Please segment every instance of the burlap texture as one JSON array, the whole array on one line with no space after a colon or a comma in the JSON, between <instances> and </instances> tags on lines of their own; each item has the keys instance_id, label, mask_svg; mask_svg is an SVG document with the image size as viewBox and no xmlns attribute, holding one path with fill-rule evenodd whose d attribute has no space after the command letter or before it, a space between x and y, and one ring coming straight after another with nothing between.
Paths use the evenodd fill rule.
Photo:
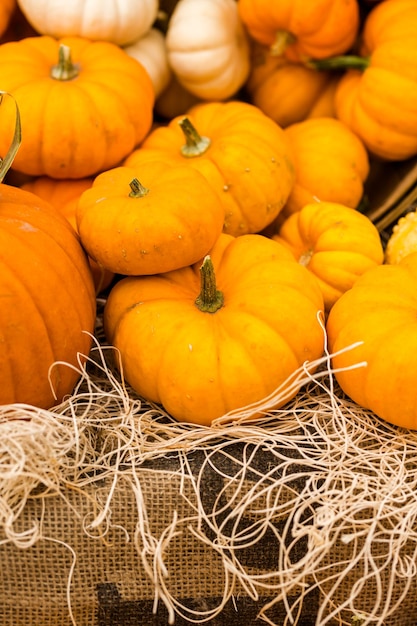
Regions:
<instances>
[{"instance_id":1,"label":"burlap texture","mask_svg":"<svg viewBox=\"0 0 417 626\"><path fill-rule=\"evenodd\" d=\"M109 480L96 482L83 490L45 497L41 490L30 498L14 527L21 538L37 524L43 536L31 546L21 549L9 541L0 545L0 625L5 626L92 626L168 625L169 614L162 601L154 612L155 586L140 557L145 545L137 533L140 512L128 470L120 472L111 502L111 513L102 527L87 529L113 486ZM168 575L164 580L171 594L191 610L206 611L220 605L225 586L225 571L223 559L204 538L213 539L210 528L197 522L196 507L201 506L220 524L226 519L230 525L230 501L227 489L223 493L224 475L239 477L240 463L234 463L233 456L240 460L243 453L242 444L231 444L227 456L222 453L213 456L201 475L201 467L208 455L200 451L186 453L191 473L201 477L198 506L195 489L179 470L183 461L177 454L146 463L137 469L137 478L147 515L147 536L158 540L168 537L174 519L178 521L173 535L164 545L163 560ZM288 519L281 493L274 522L275 532L269 532L251 548L246 547L239 556L240 562L252 572L271 573L279 570L279 546L276 540ZM213 625L257 625L265 622L256 617L260 609L274 599L267 589L258 588L259 598L252 598L239 585L221 612L206 620ZM295 590L292 600L301 599L294 623L300 626L314 626L317 622L321 593L313 581L306 581L305 590ZM417 596L414 588L402 604L401 610L389 619L385 626L415 626ZM254 473L247 472L240 490L241 494L253 489L260 472L270 472L271 457L267 450L257 453L251 461ZM339 541L328 552L328 564L332 567L339 562L349 561L353 545ZM296 458L290 467L289 500L292 491L304 489L307 467L300 468ZM282 602L275 602L266 613L271 622L279 626L289 624L287 611ZM338 595L342 604L355 582L366 573L356 567L341 583ZM262 512L263 502L261 497L250 515L237 520L241 528L247 528ZM371 581L363 596L363 611L372 606L375 594L387 591L375 588ZM375 558L385 558L390 546L382 543L374 548ZM193 623L191 613L182 617L180 610L174 622L178 625ZM303 541L296 544L292 559L296 561L304 556ZM345 624L352 623L352 614L347 612ZM270 479L279 476L281 470L278 466ZM150 549L148 562L152 563Z\"/></svg>"}]
</instances>

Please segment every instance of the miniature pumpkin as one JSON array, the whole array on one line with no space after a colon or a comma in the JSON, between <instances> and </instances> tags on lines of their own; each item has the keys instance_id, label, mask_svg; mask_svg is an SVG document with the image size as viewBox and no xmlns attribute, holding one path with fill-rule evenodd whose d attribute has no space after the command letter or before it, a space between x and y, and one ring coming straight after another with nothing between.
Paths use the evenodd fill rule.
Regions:
<instances>
[{"instance_id":1,"label":"miniature pumpkin","mask_svg":"<svg viewBox=\"0 0 417 626\"><path fill-rule=\"evenodd\" d=\"M307 360L321 358L325 336L317 318L324 303L317 281L305 268L294 262L287 250L277 243L260 235L250 234L236 238L222 233L205 259L192 266L157 276L124 278L112 288L104 312L105 331L109 342L119 349L124 374L128 382L142 397L162 405L175 419L208 425L215 419L230 411L262 399L273 391Z\"/></svg>"},{"instance_id":2,"label":"miniature pumpkin","mask_svg":"<svg viewBox=\"0 0 417 626\"><path fill-rule=\"evenodd\" d=\"M82 193L77 205L77 223L82 243L89 254L102 267L114 272L127 275L138 274L152 274L169 271L195 262L209 250L222 231L223 219L223 208L217 194L198 171L180 164L168 167L166 162L161 159L142 164L140 168L122 167L112 169L97 175L91 188Z\"/></svg>"},{"instance_id":3,"label":"miniature pumpkin","mask_svg":"<svg viewBox=\"0 0 417 626\"><path fill-rule=\"evenodd\" d=\"M2 305L0 311L0 368L2 375L2 383L0 389L0 404L25 403L44 408L50 408L72 391L79 377L79 363L89 354L95 322L95 294L93 282L85 254L74 231L66 219L58 214L53 207L33 194L2 183L0 187L0 288L2 295ZM58 361L69 365L52 365Z\"/></svg>"},{"instance_id":4,"label":"miniature pumpkin","mask_svg":"<svg viewBox=\"0 0 417 626\"><path fill-rule=\"evenodd\" d=\"M334 68L347 70L339 83L335 96L336 116L347 125L363 142L371 154L383 160L395 161L404 160L417 154L417 43L415 35L417 24L417 3L413 0L385 0L373 8L366 18L362 32L359 56L344 56L311 63L315 68L325 69Z\"/></svg>"},{"instance_id":5,"label":"miniature pumpkin","mask_svg":"<svg viewBox=\"0 0 417 626\"><path fill-rule=\"evenodd\" d=\"M231 97L240 89L245 82L249 73L250 63L249 45L247 35L239 16L235 0L179 0L169 20L166 36L166 44L169 63L179 82L191 93L205 100L223 100Z\"/></svg>"},{"instance_id":6,"label":"miniature pumpkin","mask_svg":"<svg viewBox=\"0 0 417 626\"><path fill-rule=\"evenodd\" d=\"M269 47L272 54L279 56L283 55L290 60L298 62L311 58L324 58L337 54L341 54L348 51L355 41L359 30L360 18L359 5L357 0L310 0L306 3L302 0L287 0L276 2L269 0L238 0L238 8L240 16L250 35L258 42Z\"/></svg>"},{"instance_id":7,"label":"miniature pumpkin","mask_svg":"<svg viewBox=\"0 0 417 626\"><path fill-rule=\"evenodd\" d=\"M395 264L399 262L410 253L417 252L417 210L413 210L400 217L400 218L394 226L387 242L385 250L385 262L389 264Z\"/></svg>"},{"instance_id":8,"label":"miniature pumpkin","mask_svg":"<svg viewBox=\"0 0 417 626\"><path fill-rule=\"evenodd\" d=\"M417 253L412 253L395 265L382 265L364 274L336 303L330 312L327 323L327 330L330 352L335 353L331 363L336 370L335 376L342 390L354 401L388 422L404 428L417 429L417 397L415 385L417 365ZM360 362L362 367L356 367Z\"/></svg>"},{"instance_id":9,"label":"miniature pumpkin","mask_svg":"<svg viewBox=\"0 0 417 626\"><path fill-rule=\"evenodd\" d=\"M28 20L41 35L47 35L57 38L61 38L65 36L78 36L95 41L109 41L118 45L125 45L134 41L146 34L151 27L157 16L159 5L158 0L118 0L108 1L104 4L99 2L86 2L82 0L18 0L22 11Z\"/></svg>"},{"instance_id":10,"label":"miniature pumpkin","mask_svg":"<svg viewBox=\"0 0 417 626\"><path fill-rule=\"evenodd\" d=\"M329 311L342 294L350 288L362 274L384 261L384 251L378 230L367 216L351 208L337 203L327 202L315 202L305 206L299 211L289 216L282 224L278 235L272 237L287 246L292 252L296 260L312 272L319 282L323 295L326 311Z\"/></svg>"},{"instance_id":11,"label":"miniature pumpkin","mask_svg":"<svg viewBox=\"0 0 417 626\"><path fill-rule=\"evenodd\" d=\"M21 113L23 141L13 164L13 169L32 176L48 176L54 178L84 178L116 165L140 143L151 128L153 117L154 92L151 80L144 68L116 45L108 42L91 42L82 38L70 38L58 40L45 36L38 36L0 45L0 84L4 90L14 94ZM9 144L14 111L11 105L2 109L2 118L5 130L0 136L0 155Z\"/></svg>"},{"instance_id":12,"label":"miniature pumpkin","mask_svg":"<svg viewBox=\"0 0 417 626\"><path fill-rule=\"evenodd\" d=\"M293 151L296 179L283 211L284 216L300 210L303 206L317 200L335 202L353 208L357 207L363 195L364 184L369 174L370 166L368 153L361 140L342 122L334 118L312 118L289 126L284 131Z\"/></svg>"},{"instance_id":13,"label":"miniature pumpkin","mask_svg":"<svg viewBox=\"0 0 417 626\"><path fill-rule=\"evenodd\" d=\"M185 117L174 117L167 125L158 127L151 131L140 147L125 160L126 165L139 167L150 158L160 155L199 170L218 193L224 209L224 231L235 236L259 232L278 215L288 198L295 179L291 152L283 130L255 106L239 101L201 103L191 108Z\"/></svg>"},{"instance_id":14,"label":"miniature pumpkin","mask_svg":"<svg viewBox=\"0 0 417 626\"><path fill-rule=\"evenodd\" d=\"M299 63L291 62L284 58L271 55L268 48L259 44L252 43L251 71L245 85L245 89L251 102L276 122L283 128L312 117L335 117L334 96L340 76L336 73L328 72L318 72Z\"/></svg>"},{"instance_id":15,"label":"miniature pumpkin","mask_svg":"<svg viewBox=\"0 0 417 626\"><path fill-rule=\"evenodd\" d=\"M93 178L73 179L66 180L62 179L54 179L47 177L40 177L25 183L20 188L31 192L49 203L69 221L73 228L77 231L76 210L79 198L83 192L91 187L93 182ZM108 271L98 265L90 256L89 261L97 295L110 285L114 277L114 273Z\"/></svg>"},{"instance_id":16,"label":"miniature pumpkin","mask_svg":"<svg viewBox=\"0 0 417 626\"><path fill-rule=\"evenodd\" d=\"M161 31L156 28L151 28L146 34L130 44L124 47L125 52L130 56L138 61L146 70L151 78L154 89L155 99L163 92L168 85L172 75L172 71L168 60L165 37Z\"/></svg>"}]
</instances>

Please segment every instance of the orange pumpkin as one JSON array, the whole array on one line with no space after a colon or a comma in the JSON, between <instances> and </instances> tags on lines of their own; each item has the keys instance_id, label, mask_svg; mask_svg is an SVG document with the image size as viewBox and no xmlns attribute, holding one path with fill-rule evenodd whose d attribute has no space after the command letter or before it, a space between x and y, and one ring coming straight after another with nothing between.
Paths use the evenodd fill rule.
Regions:
<instances>
[{"instance_id":1,"label":"orange pumpkin","mask_svg":"<svg viewBox=\"0 0 417 626\"><path fill-rule=\"evenodd\" d=\"M79 198L83 192L91 187L93 183L94 178L72 179L54 179L47 177L40 177L25 183L20 188L30 192L47 201L59 211L66 218L77 232L76 211ZM114 273L103 268L89 256L89 262L97 294L108 288L114 277Z\"/></svg>"},{"instance_id":2,"label":"orange pumpkin","mask_svg":"<svg viewBox=\"0 0 417 626\"><path fill-rule=\"evenodd\" d=\"M235 236L258 232L273 221L285 204L293 185L295 176L291 153L283 129L256 107L244 101L200 103L188 110L186 117L174 117L168 124L154 129L139 147L125 161L126 165L139 168L147 161L157 156L199 171L219 195L224 211L224 231Z\"/></svg>"},{"instance_id":3,"label":"orange pumpkin","mask_svg":"<svg viewBox=\"0 0 417 626\"><path fill-rule=\"evenodd\" d=\"M325 336L316 316L324 305L317 281L305 268L295 262L283 246L260 235L250 234L235 238L222 233L204 261L175 271L155 276L123 278L112 288L104 312L104 322L107 339L119 349L124 374L131 385L143 397L162 405L175 418L204 425L232 410L262 399L272 392L306 361L321 358Z\"/></svg>"},{"instance_id":4,"label":"orange pumpkin","mask_svg":"<svg viewBox=\"0 0 417 626\"><path fill-rule=\"evenodd\" d=\"M246 83L245 89L251 102L282 127L285 128L290 125L314 117L335 117L334 96L340 75L332 72L318 72L299 63L291 62L284 58L271 55L268 47L253 42L250 74Z\"/></svg>"},{"instance_id":5,"label":"orange pumpkin","mask_svg":"<svg viewBox=\"0 0 417 626\"><path fill-rule=\"evenodd\" d=\"M27 403L43 408L50 408L71 392L79 377L79 364L90 351L95 322L95 309L96 305L94 285L85 254L74 230L65 218L59 215L51 205L29 192L2 184L0 190L0 289L2 296L2 305L0 309L0 370L2 374L2 383L0 389L0 404ZM69 364L53 365L57 361Z\"/></svg>"},{"instance_id":6,"label":"orange pumpkin","mask_svg":"<svg viewBox=\"0 0 417 626\"><path fill-rule=\"evenodd\" d=\"M13 164L14 169L32 176L46 175L55 178L84 178L116 165L141 142L150 129L153 116L154 93L152 83L145 69L118 46L108 42L93 42L77 37L57 40L47 36L39 36L6 43L0 45L0 84L4 90L13 93L20 109L22 124L22 144ZM5 129L13 128L14 108L10 105L3 108L2 117ZM0 155L10 143L10 133L6 131L0 134Z\"/></svg>"},{"instance_id":7,"label":"orange pumpkin","mask_svg":"<svg viewBox=\"0 0 417 626\"><path fill-rule=\"evenodd\" d=\"M362 142L349 127L339 120L332 118L312 118L287 127L284 132L293 150L296 179L283 211L283 215L288 216L315 200L335 202L353 208L357 207L363 195L365 182L369 174L370 166L368 153Z\"/></svg>"},{"instance_id":8,"label":"orange pumpkin","mask_svg":"<svg viewBox=\"0 0 417 626\"><path fill-rule=\"evenodd\" d=\"M342 390L357 403L388 422L407 429L417 429L417 397L415 383L415 376L417 369L417 253L412 253L394 265L382 265L364 274L336 303L330 312L327 323L328 346L332 353L344 351L332 357L332 366L337 369L335 376Z\"/></svg>"},{"instance_id":9,"label":"orange pumpkin","mask_svg":"<svg viewBox=\"0 0 417 626\"><path fill-rule=\"evenodd\" d=\"M327 202L315 202L304 206L300 211L289 216L282 224L278 235L272 237L289 248L297 261L311 271L319 282L323 295L326 311L330 310L339 297L353 285L360 276L370 269L384 262L384 251L378 230L367 216L351 208L337 203Z\"/></svg>"},{"instance_id":10,"label":"orange pumpkin","mask_svg":"<svg viewBox=\"0 0 417 626\"><path fill-rule=\"evenodd\" d=\"M335 104L336 114L363 142L371 154L381 159L393 161L405 160L417 154L417 43L415 35L417 27L417 3L413 0L385 0L373 8L366 18L362 32L359 56L345 56L314 62L312 66L322 69L336 68L348 70L340 81L335 96Z\"/></svg>"},{"instance_id":11,"label":"orange pumpkin","mask_svg":"<svg viewBox=\"0 0 417 626\"><path fill-rule=\"evenodd\" d=\"M298 62L311 58L325 58L332 55L341 54L348 51L355 41L359 30L360 18L359 5L357 0L310 0L306 2L302 0L282 0L278 1L264 0L238 0L238 9L242 20L252 38L266 46L270 47L271 53L280 56L285 55L289 60Z\"/></svg>"},{"instance_id":12,"label":"orange pumpkin","mask_svg":"<svg viewBox=\"0 0 417 626\"><path fill-rule=\"evenodd\" d=\"M179 164L169 167L164 160L154 160L143 164L139 169L123 166L106 171L96 177L91 188L83 192L79 199L76 213L78 229L83 245L91 257L103 267L113 272L127 275L138 274L154 274L168 271L194 263L209 250L221 233L223 222L223 210L219 197L199 172Z\"/></svg>"}]
</instances>

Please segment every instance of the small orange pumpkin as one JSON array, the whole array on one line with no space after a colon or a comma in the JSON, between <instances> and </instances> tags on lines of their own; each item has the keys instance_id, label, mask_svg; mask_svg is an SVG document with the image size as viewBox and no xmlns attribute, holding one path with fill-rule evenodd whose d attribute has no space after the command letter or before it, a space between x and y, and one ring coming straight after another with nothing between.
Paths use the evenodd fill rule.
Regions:
<instances>
[{"instance_id":1,"label":"small orange pumpkin","mask_svg":"<svg viewBox=\"0 0 417 626\"><path fill-rule=\"evenodd\" d=\"M337 203L327 202L316 202L307 205L287 218L282 224L278 234L272 238L289 247L297 261L311 271L318 280L323 294L326 312L330 310L339 297L353 285L360 276L370 269L384 262L384 251L378 230L367 216L349 207Z\"/></svg>"},{"instance_id":2,"label":"small orange pumpkin","mask_svg":"<svg viewBox=\"0 0 417 626\"><path fill-rule=\"evenodd\" d=\"M154 129L139 147L125 161L126 165L141 168L143 163L156 156L185 165L202 173L211 186L219 195L224 209L224 232L236 236L244 234L259 232L277 216L287 200L295 179L292 155L283 129L256 107L244 101L200 103L190 109L185 117L179 116L171 120L168 124Z\"/></svg>"},{"instance_id":3,"label":"small orange pumpkin","mask_svg":"<svg viewBox=\"0 0 417 626\"><path fill-rule=\"evenodd\" d=\"M251 60L251 71L245 86L245 90L251 102L283 128L312 117L335 117L334 96L340 76L337 72L319 72L299 63L291 62L284 58L271 55L268 47L253 42Z\"/></svg>"},{"instance_id":4,"label":"small orange pumpkin","mask_svg":"<svg viewBox=\"0 0 417 626\"><path fill-rule=\"evenodd\" d=\"M306 2L302 0L281 0L276 2L269 0L238 0L238 9L242 20L252 38L266 46L270 47L271 53L279 56L284 55L291 61L303 61L309 58L324 58L337 54L342 54L348 51L355 41L359 30L360 20L359 3L355 0L310 0Z\"/></svg>"},{"instance_id":5,"label":"small orange pumpkin","mask_svg":"<svg viewBox=\"0 0 417 626\"><path fill-rule=\"evenodd\" d=\"M215 419L230 411L262 399L272 392L306 361L320 358L323 352L324 334L317 317L324 304L317 281L305 268L295 262L288 251L281 245L260 235L250 234L235 238L222 233L204 260L176 271L154 276L124 278L111 289L104 313L105 330L109 342L119 349L124 374L131 385L142 397L160 404L176 419L208 425Z\"/></svg>"},{"instance_id":6,"label":"small orange pumpkin","mask_svg":"<svg viewBox=\"0 0 417 626\"><path fill-rule=\"evenodd\" d=\"M338 119L332 118L312 118L289 126L284 131L292 149L296 174L296 179L283 211L283 215L290 215L315 200L334 202L353 208L357 207L363 195L365 182L369 174L370 166L368 153L363 143L348 126Z\"/></svg>"},{"instance_id":7,"label":"small orange pumpkin","mask_svg":"<svg viewBox=\"0 0 417 626\"><path fill-rule=\"evenodd\" d=\"M22 189L29 191L51 204L67 219L77 232L76 211L79 198L83 192L91 187L93 183L94 178L72 179L54 179L47 177L40 177L20 185ZM95 261L89 257L89 262L97 294L108 288L114 277L114 273L103 268Z\"/></svg>"},{"instance_id":8,"label":"small orange pumpkin","mask_svg":"<svg viewBox=\"0 0 417 626\"><path fill-rule=\"evenodd\" d=\"M113 272L127 275L142 274L154 274L168 271L194 263L210 249L220 234L223 226L223 208L217 194L198 171L180 164L170 167L161 159L142 164L140 168L123 166L106 171L96 177L92 186L80 195L76 212L77 224L82 242L89 255L102 267Z\"/></svg>"},{"instance_id":9,"label":"small orange pumpkin","mask_svg":"<svg viewBox=\"0 0 417 626\"><path fill-rule=\"evenodd\" d=\"M0 84L4 90L14 94L20 110L22 125L22 144L13 163L13 169L32 176L46 175L53 178L81 178L90 176L116 165L140 143L151 128L153 117L154 91L150 77L144 68L115 44L101 41L95 42L76 37L57 40L47 36L36 36L0 45ZM4 153L11 140L11 131L15 112L13 106L5 106L1 114L6 131L0 134L0 154Z\"/></svg>"}]
</instances>

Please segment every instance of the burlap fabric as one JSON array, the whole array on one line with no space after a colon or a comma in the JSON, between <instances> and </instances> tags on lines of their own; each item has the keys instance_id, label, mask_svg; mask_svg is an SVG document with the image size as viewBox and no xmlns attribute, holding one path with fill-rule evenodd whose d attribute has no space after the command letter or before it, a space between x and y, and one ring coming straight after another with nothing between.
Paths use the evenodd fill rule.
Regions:
<instances>
[{"instance_id":1,"label":"burlap fabric","mask_svg":"<svg viewBox=\"0 0 417 626\"><path fill-rule=\"evenodd\" d=\"M224 553L218 554L204 538L213 539L213 527L197 525L196 507L203 506L217 528L225 523L223 536L245 530L262 515L262 497L249 515L234 520L227 491L223 492L225 475L239 478L242 455L251 454L250 446L232 442L227 449L213 455L207 464L207 453L200 451L186 453L189 470L200 478L200 503L196 499L195 489L180 470L185 459L176 453L137 468L138 487L146 504L147 520L139 520L137 501L130 482L121 471L115 486L99 479L87 490L43 497L41 490L31 496L15 525L14 531L22 537L36 525L41 525L42 537L31 546L23 548L6 541L0 548L0 625L5 626L96 626L164 625L169 623L169 614L162 600L155 606L156 589L150 574L145 569L142 557L145 546L137 538L137 523L148 525L147 536L154 538L156 544L162 540L163 561L168 575L165 579L166 588L183 606L175 617L176 625L190 624L202 611L212 625L254 625L265 623L256 615L275 597L266 590L258 589L258 599L238 586L218 615L215 608L222 602L225 585ZM251 547L244 547L238 561L252 572L271 575L280 569L280 545L277 539L291 516L285 508L281 492L273 527ZM322 593L312 580L306 580L304 589L294 590L293 601L299 600L298 609L291 615L298 626L313 626L316 622ZM240 487L240 494L253 489L260 474L268 474L270 481L276 480L283 470L278 465L271 473L271 463L277 460L266 450L257 452L251 460L251 468ZM414 585L397 612L386 621L386 626L415 626L417 598ZM293 473L288 483L289 494L303 489L308 475L305 464L298 466L296 457L288 464L288 450L282 449L286 472ZM106 532L87 530L88 523L97 513L97 503L105 501L110 488L114 489ZM337 563L350 561L353 545L339 540L328 551L328 563L337 579ZM369 573L356 568L341 581L338 596L342 604L358 580ZM290 623L286 606L279 600L264 614L277 626ZM386 593L388 587L377 589L371 580L364 592L362 602L364 611L372 605L376 594ZM382 542L374 548L375 560L386 558L390 547ZM305 550L305 541L295 543L291 559L302 560ZM328 623L361 624L347 611L345 621L334 620ZM180 521L171 537L169 532L175 518ZM152 556L152 546L148 546L148 557ZM366 533L359 541L366 542Z\"/></svg>"}]
</instances>

